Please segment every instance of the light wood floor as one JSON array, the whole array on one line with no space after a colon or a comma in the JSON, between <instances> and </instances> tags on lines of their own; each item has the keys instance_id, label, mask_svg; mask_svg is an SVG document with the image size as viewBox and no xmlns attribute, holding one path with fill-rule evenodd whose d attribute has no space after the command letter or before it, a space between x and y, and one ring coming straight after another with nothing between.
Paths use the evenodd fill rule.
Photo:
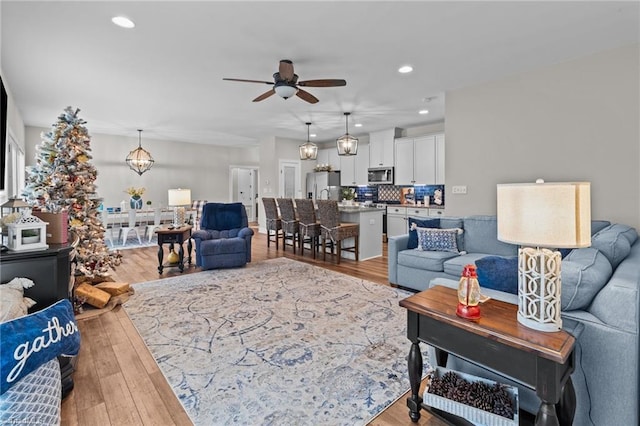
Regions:
<instances>
[{"instance_id":1,"label":"light wood floor","mask_svg":"<svg viewBox=\"0 0 640 426\"><path fill-rule=\"evenodd\" d=\"M75 388L62 403L62 425L100 426L149 425L188 425L192 424L154 360L123 309L117 308L98 317L79 321L82 342L74 376ZM384 257L358 262L342 259L340 266L328 260L324 263L320 257L314 261L310 251L305 250L304 258L298 254L293 255L291 247L275 249L274 243L267 249L266 234L258 234L256 228L252 246L252 262L284 256L361 278L384 285L388 285L386 247L384 243ZM112 274L114 280L133 284L158 279L157 266L157 247L123 250L123 262ZM410 422L406 405L406 394L373 420L370 425L380 426L391 425L432 425L439 426L447 424L423 411L420 421L416 423ZM163 278L179 275L177 268L167 268L163 274ZM195 265L185 269L184 274L199 272ZM291 424L296 424L296 420L291 418Z\"/></svg>"}]
</instances>

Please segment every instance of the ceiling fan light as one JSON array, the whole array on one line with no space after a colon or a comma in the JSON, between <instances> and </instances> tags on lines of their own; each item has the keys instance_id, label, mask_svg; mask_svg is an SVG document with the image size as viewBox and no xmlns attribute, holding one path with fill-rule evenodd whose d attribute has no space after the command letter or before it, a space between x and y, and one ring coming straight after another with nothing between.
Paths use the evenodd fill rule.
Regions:
<instances>
[{"instance_id":1,"label":"ceiling fan light","mask_svg":"<svg viewBox=\"0 0 640 426\"><path fill-rule=\"evenodd\" d=\"M297 93L298 89L294 86L286 85L276 85L274 88L276 94L285 99L287 99L293 96Z\"/></svg>"}]
</instances>

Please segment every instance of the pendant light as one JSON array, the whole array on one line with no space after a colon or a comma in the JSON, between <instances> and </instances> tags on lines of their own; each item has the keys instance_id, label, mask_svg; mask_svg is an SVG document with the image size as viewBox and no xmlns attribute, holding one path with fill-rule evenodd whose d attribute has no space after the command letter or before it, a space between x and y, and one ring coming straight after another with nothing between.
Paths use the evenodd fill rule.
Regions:
<instances>
[{"instance_id":1,"label":"pendant light","mask_svg":"<svg viewBox=\"0 0 640 426\"><path fill-rule=\"evenodd\" d=\"M139 136L139 144L138 148L130 152L126 158L126 162L133 171L134 171L139 175L141 175L153 167L154 161L150 153L141 147L141 134L142 130L138 128Z\"/></svg>"},{"instance_id":2,"label":"pendant light","mask_svg":"<svg viewBox=\"0 0 640 426\"><path fill-rule=\"evenodd\" d=\"M337 139L337 148L339 156L344 156L357 155L358 139L350 135L348 131L348 116L350 115L349 111L344 113L346 120L346 134Z\"/></svg>"},{"instance_id":3,"label":"pendant light","mask_svg":"<svg viewBox=\"0 0 640 426\"><path fill-rule=\"evenodd\" d=\"M307 131L308 135L307 136L307 142L299 146L299 154L301 160L316 160L318 148L316 144L310 142L310 127L311 123L307 122L306 124L308 128Z\"/></svg>"}]
</instances>

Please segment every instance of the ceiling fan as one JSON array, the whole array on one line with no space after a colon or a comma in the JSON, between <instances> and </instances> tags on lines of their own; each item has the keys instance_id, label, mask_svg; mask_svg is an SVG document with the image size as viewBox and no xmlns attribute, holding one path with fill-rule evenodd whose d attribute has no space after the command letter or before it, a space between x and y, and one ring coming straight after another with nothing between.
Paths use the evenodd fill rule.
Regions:
<instances>
[{"instance_id":1,"label":"ceiling fan","mask_svg":"<svg viewBox=\"0 0 640 426\"><path fill-rule=\"evenodd\" d=\"M314 80L298 81L298 75L294 73L292 60L282 59L279 65L279 71L273 74L274 82L231 78L223 78L223 80L266 84L275 86L272 89L255 98L253 102L261 101L269 97L275 93L281 97L287 99L295 95L307 102L314 104L320 101L309 92L298 88L298 86L309 87L331 87L346 86L346 81L342 79L318 79Z\"/></svg>"}]
</instances>

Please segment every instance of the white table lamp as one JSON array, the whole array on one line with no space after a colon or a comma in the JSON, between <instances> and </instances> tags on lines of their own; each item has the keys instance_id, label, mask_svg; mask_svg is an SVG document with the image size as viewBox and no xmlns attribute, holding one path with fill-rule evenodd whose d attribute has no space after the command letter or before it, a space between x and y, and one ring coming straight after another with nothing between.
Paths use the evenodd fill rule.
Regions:
<instances>
[{"instance_id":1,"label":"white table lamp","mask_svg":"<svg viewBox=\"0 0 640 426\"><path fill-rule=\"evenodd\" d=\"M185 206L189 206L191 203L191 189L179 189L168 189L168 205L174 207L174 211L173 222L174 227L178 227L182 226L185 222Z\"/></svg>"},{"instance_id":2,"label":"white table lamp","mask_svg":"<svg viewBox=\"0 0 640 426\"><path fill-rule=\"evenodd\" d=\"M552 332L562 329L561 310L561 253L553 248L577 248L591 246L590 182L545 183L540 178L536 183L514 184L497 184L497 237L501 241L520 245L518 253L518 321L525 326L541 331Z\"/></svg>"}]
</instances>

